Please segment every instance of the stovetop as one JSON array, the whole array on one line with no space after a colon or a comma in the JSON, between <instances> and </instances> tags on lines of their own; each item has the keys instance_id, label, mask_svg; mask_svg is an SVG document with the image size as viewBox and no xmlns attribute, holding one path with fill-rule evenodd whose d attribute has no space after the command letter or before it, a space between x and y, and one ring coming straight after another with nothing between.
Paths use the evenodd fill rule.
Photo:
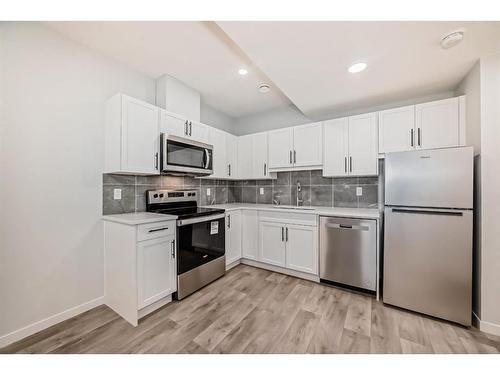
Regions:
<instances>
[{"instance_id":1,"label":"stovetop","mask_svg":"<svg viewBox=\"0 0 500 375\"><path fill-rule=\"evenodd\" d=\"M197 204L197 190L151 190L147 192L147 211L156 213L174 215L178 216L179 220L196 217L206 216L224 213L225 209L217 209L198 207Z\"/></svg>"}]
</instances>

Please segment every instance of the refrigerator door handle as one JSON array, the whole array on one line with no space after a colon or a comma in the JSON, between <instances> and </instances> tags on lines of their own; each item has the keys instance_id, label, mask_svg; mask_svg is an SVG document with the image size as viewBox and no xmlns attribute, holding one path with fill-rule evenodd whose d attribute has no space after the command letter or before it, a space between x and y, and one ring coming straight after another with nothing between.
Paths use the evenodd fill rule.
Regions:
<instances>
[{"instance_id":1,"label":"refrigerator door handle","mask_svg":"<svg viewBox=\"0 0 500 375\"><path fill-rule=\"evenodd\" d=\"M459 211L453 211L431 210L408 209L393 208L392 207L392 212L399 213L420 214L434 215L455 216L463 216L463 212Z\"/></svg>"}]
</instances>

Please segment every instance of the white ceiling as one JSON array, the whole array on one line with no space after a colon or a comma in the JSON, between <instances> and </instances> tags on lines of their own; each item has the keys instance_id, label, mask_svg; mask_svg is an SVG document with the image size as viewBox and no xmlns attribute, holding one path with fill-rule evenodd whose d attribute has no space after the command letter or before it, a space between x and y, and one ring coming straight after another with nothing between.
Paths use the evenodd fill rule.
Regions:
<instances>
[{"instance_id":1,"label":"white ceiling","mask_svg":"<svg viewBox=\"0 0 500 375\"><path fill-rule=\"evenodd\" d=\"M272 83L245 55L223 31L213 22L201 22L161 21L159 22L46 22L45 24L79 42L104 53L155 79L164 74L174 76L200 92L205 103L233 117L239 117L257 112L290 105L289 100L276 88L264 95L258 92L257 87L261 82ZM238 69L243 66L249 70L249 74L244 77L237 74Z\"/></svg>"},{"instance_id":2,"label":"white ceiling","mask_svg":"<svg viewBox=\"0 0 500 375\"><path fill-rule=\"evenodd\" d=\"M274 82L304 114L313 119L327 116L331 113L348 111L358 106L372 106L394 101L429 95L437 92L454 89L479 57L500 50L500 22L218 22L219 25ZM447 50L440 48L440 40L443 35L460 27L466 27L465 38L461 44ZM358 59L368 62L368 68L360 74L347 73L347 67Z\"/></svg>"},{"instance_id":3,"label":"white ceiling","mask_svg":"<svg viewBox=\"0 0 500 375\"><path fill-rule=\"evenodd\" d=\"M325 118L331 115L361 107L371 107L397 101L426 96L454 89L479 57L500 51L500 22L340 22L336 21L314 22L181 22L162 21L158 22L47 22L49 26L84 44L96 49L123 62L153 78L166 74L174 76L200 92L205 103L233 117L241 117L256 113L295 105L312 120ZM460 27L466 27L464 42L453 48L444 51L438 43L444 34ZM346 69L353 61L362 60L368 62L368 69L355 75L349 74ZM264 81L271 84L273 91L264 95L257 92L257 85ZM245 65L251 72L245 77L239 76L236 70Z\"/></svg>"}]
</instances>

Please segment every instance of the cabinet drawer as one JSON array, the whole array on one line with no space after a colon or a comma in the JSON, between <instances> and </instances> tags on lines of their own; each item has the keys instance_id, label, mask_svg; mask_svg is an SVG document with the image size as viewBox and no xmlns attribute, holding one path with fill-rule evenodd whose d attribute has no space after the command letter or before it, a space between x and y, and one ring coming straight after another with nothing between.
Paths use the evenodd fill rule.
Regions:
<instances>
[{"instance_id":1,"label":"cabinet drawer","mask_svg":"<svg viewBox=\"0 0 500 375\"><path fill-rule=\"evenodd\" d=\"M290 212L285 212L279 211L275 212L267 211L259 211L259 217L261 221L275 222L297 224L305 225L316 226L316 215L313 213L296 212L292 209L290 209Z\"/></svg>"},{"instance_id":2,"label":"cabinet drawer","mask_svg":"<svg viewBox=\"0 0 500 375\"><path fill-rule=\"evenodd\" d=\"M174 219L174 221L154 222L156 223L145 224L139 225L137 229L137 241L140 241L152 239L175 234L176 222Z\"/></svg>"}]
</instances>

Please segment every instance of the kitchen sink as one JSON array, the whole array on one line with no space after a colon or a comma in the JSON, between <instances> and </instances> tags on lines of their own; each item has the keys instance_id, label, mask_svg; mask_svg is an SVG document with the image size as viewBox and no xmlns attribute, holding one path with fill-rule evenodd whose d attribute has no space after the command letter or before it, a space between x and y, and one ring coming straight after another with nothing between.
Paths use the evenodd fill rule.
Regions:
<instances>
[{"instance_id":1,"label":"kitchen sink","mask_svg":"<svg viewBox=\"0 0 500 375\"><path fill-rule=\"evenodd\" d=\"M315 209L312 207L310 207L296 206L284 205L273 205L273 208L280 209L300 210L302 210L311 211Z\"/></svg>"}]
</instances>

